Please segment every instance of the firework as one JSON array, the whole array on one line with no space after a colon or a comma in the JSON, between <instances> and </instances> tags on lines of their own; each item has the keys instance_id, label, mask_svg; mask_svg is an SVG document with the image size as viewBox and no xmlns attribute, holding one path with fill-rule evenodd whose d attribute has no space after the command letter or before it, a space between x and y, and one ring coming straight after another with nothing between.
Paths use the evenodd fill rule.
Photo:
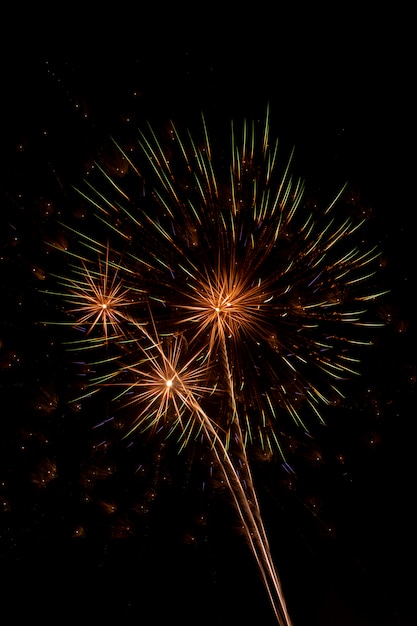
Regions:
<instances>
[{"instance_id":1,"label":"firework","mask_svg":"<svg viewBox=\"0 0 417 626\"><path fill-rule=\"evenodd\" d=\"M280 434L295 425L307 430L309 414L322 421L321 407L343 396L342 381L358 373L357 345L369 344L363 329L373 325L367 319L367 302L381 294L371 288L379 254L374 248L364 250L359 232L365 223L344 200L344 188L321 207L304 199L304 183L291 175L292 156L283 164L278 157L278 142L270 138L269 112L263 124L244 121L238 128L232 123L229 147L211 142L204 118L201 135L197 140L189 132L181 134L173 123L159 138L151 127L138 133L137 146L131 151L114 141L114 149L123 166L116 171L96 163L97 180L89 176L79 191L93 213L94 237L88 229L70 229L74 244L67 251L71 275L58 276L69 317L67 322L81 330L81 337L70 346L78 351L106 347L105 356L91 361L102 368L91 380L86 395L105 387L114 389L114 400L126 416L126 436L161 433L176 440L181 452L198 442L209 450L221 478L228 489L257 562L279 624L288 626L290 621L264 528L249 464L249 449L260 449L267 455L285 455Z\"/></svg>"}]
</instances>

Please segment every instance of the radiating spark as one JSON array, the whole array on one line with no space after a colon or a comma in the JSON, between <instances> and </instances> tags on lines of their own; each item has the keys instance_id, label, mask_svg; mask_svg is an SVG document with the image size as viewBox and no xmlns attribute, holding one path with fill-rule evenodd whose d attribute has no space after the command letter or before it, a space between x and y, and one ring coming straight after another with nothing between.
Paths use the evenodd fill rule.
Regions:
<instances>
[{"instance_id":1,"label":"radiating spark","mask_svg":"<svg viewBox=\"0 0 417 626\"><path fill-rule=\"evenodd\" d=\"M111 333L117 337L123 337L125 332L120 325L122 320L126 321L130 319L127 311L134 301L134 292L129 288L124 288L119 276L119 266L109 261L109 249L107 245L104 262L99 257L97 269L90 268L85 260L81 258L81 267L73 269L73 278L63 278L59 280L66 290L64 295L65 300L70 306L68 313L75 317L75 325L79 327L86 327L85 338L89 336L96 327L100 327L102 331L102 336L107 344ZM101 337L91 339L91 341L101 343ZM81 349L88 346L84 341Z\"/></svg>"}]
</instances>

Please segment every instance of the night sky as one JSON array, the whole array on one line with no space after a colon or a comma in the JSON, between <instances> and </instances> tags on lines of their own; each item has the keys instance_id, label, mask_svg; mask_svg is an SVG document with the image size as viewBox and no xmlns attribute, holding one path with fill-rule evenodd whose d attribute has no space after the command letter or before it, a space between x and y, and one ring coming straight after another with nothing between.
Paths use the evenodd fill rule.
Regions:
<instances>
[{"instance_id":1,"label":"night sky","mask_svg":"<svg viewBox=\"0 0 417 626\"><path fill-rule=\"evenodd\" d=\"M279 459L256 466L255 477L264 518L294 626L410 626L417 623L415 600L415 460L417 360L414 163L415 132L412 49L406 13L365 15L341 8L334 15L326 13L280 15L241 13L234 19L221 14L126 15L110 14L90 19L64 14L9 21L9 38L2 42L1 67L0 281L2 297L0 320L0 472L1 484L0 552L3 624L39 619L46 624L59 624L64 616L81 624L242 624L275 624L265 591L226 498L214 488L205 496L200 488L204 469L185 455L179 457L160 442L152 449L140 442L128 448L117 430L106 432L113 442L107 456L98 455L96 425L105 409L99 401L76 408L71 402L79 373L64 345L66 328L42 323L60 317L58 302L41 291L56 268L50 268L46 242L58 235L60 219L77 210L74 190L93 161L104 155L110 136L135 138L135 130L148 120L161 129L171 118L184 127L195 125L203 109L211 128L225 128L232 116L262 117L269 102L272 123L285 151L296 145L294 168L312 190L337 189L346 181L371 222L368 231L383 253L378 283L389 292L372 309L385 328L372 332L374 346L361 355L363 376L345 384L346 403L327 412L325 426L313 425L309 436L300 434L291 463L296 473L289 478Z\"/></svg>"}]
</instances>

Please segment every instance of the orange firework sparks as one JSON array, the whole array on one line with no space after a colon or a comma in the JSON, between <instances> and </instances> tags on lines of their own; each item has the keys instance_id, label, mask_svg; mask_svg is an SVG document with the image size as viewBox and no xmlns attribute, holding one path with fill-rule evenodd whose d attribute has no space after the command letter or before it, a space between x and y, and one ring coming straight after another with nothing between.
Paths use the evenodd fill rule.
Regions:
<instances>
[{"instance_id":1,"label":"orange firework sparks","mask_svg":"<svg viewBox=\"0 0 417 626\"><path fill-rule=\"evenodd\" d=\"M58 277L59 281L66 291L61 294L69 305L68 312L71 317L75 318L74 326L86 328L85 337L89 337L94 330L102 329L94 340L100 346L103 340L108 343L109 339L124 336L125 331L120 323L129 321L128 308L137 301L137 296L131 288L125 288L120 277L121 267L119 263L111 262L109 246L106 245L104 261L102 247L97 244L98 258L95 265L84 258L79 258L80 266L72 266L73 277Z\"/></svg>"},{"instance_id":2,"label":"orange firework sparks","mask_svg":"<svg viewBox=\"0 0 417 626\"><path fill-rule=\"evenodd\" d=\"M126 435L129 436L134 430L154 432L165 428L169 435L178 431L178 440L183 448L192 436L196 436L195 430L198 425L199 398L215 393L215 388L207 386L208 365L199 353L187 358L184 338L180 335L167 336L160 338L156 333L155 326L150 333L144 325L137 329L141 337L134 342L133 352L140 359L123 367L123 381L109 383L114 386L119 386L123 389L117 398L122 398L124 407L134 407L133 425Z\"/></svg>"},{"instance_id":3,"label":"orange firework sparks","mask_svg":"<svg viewBox=\"0 0 417 626\"><path fill-rule=\"evenodd\" d=\"M175 437L182 451L198 439L207 446L228 489L269 594L279 626L291 624L269 548L252 479L248 453L250 443L270 458L277 452L286 459L279 434L295 424L307 430L308 412L322 421L321 407L343 396L342 381L359 372L359 357L351 352L357 346L370 345L369 328L376 326L369 318L367 305L383 293L373 287L378 250L364 248L358 233L366 221L356 222L349 203L344 202L344 188L324 204L323 210L304 200L304 184L290 175L292 156L281 169L278 160L278 141L271 141L268 111L264 125L245 121L239 129L233 124L228 159L223 146L213 149L204 119L202 139L197 141L188 133L184 139L172 123L167 149L151 128L138 134L139 155L138 160L116 143L124 173L117 181L101 166L96 166L101 178L80 192L90 203L100 231L104 229L107 245L73 230L84 252L62 250L74 260L71 278L60 278L72 325L87 327L84 338L74 346L84 350L110 343L117 351L101 362L110 364L110 371L99 373L89 383L96 387L120 388L115 400L130 414L126 434L163 432L167 437Z\"/></svg>"}]
</instances>

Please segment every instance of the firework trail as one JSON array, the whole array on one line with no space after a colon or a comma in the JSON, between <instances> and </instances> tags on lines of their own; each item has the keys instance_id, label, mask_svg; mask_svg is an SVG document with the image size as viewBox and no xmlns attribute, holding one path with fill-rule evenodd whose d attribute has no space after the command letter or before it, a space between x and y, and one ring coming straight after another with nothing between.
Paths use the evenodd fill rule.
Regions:
<instances>
[{"instance_id":1,"label":"firework trail","mask_svg":"<svg viewBox=\"0 0 417 626\"><path fill-rule=\"evenodd\" d=\"M346 202L343 189L322 208L304 200L304 184L290 175L291 158L282 167L278 158L278 142L270 139L269 112L263 124L244 121L239 128L232 124L230 146L212 144L203 118L201 137L197 140L189 133L180 134L173 122L159 138L150 126L138 135L137 145L131 149L114 142L115 157L112 167L96 163L97 183L91 175L79 191L93 213L90 227L68 229L72 242L66 251L69 272L55 277L67 306L68 324L82 330L82 338L71 344L71 349L100 354L91 360L101 371L91 380L86 395L107 387L115 389L115 401L131 421L126 427L127 435L162 432L176 440L180 451L202 440L215 461L219 476L228 489L256 561L280 626L291 625L280 583L270 551L250 467L249 451L253 448L285 457L280 434L295 425L306 430L309 413L321 421L321 407L342 396L340 382L358 372L358 360L354 355L356 346L369 343L362 331L373 324L367 321L366 303L381 294L371 289L378 257L377 249L364 249L358 231L365 222Z\"/></svg>"}]
</instances>

